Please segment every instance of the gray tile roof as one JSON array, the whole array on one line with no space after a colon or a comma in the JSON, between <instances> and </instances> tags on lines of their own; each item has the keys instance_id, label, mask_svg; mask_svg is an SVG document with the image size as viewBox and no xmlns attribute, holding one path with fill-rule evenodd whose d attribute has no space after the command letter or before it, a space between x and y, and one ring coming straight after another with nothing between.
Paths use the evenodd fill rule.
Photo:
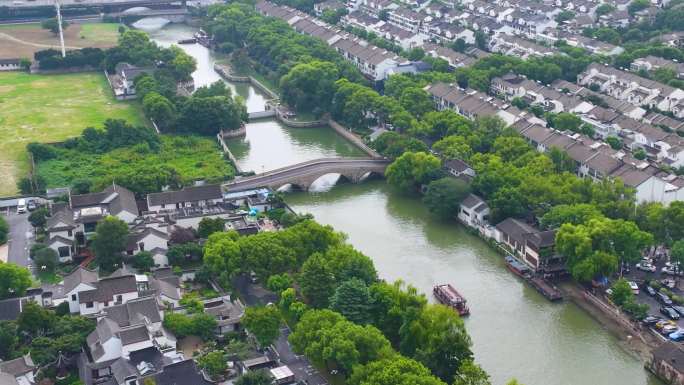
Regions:
<instances>
[{"instance_id":1,"label":"gray tile roof","mask_svg":"<svg viewBox=\"0 0 684 385\"><path fill-rule=\"evenodd\" d=\"M145 323L146 320L152 323L162 322L162 320L158 305L156 298L152 296L131 300L124 304L112 306L104 309L106 317L116 322L121 327L125 327Z\"/></svg>"},{"instance_id":2,"label":"gray tile roof","mask_svg":"<svg viewBox=\"0 0 684 385\"><path fill-rule=\"evenodd\" d=\"M129 328L121 329L118 333L119 337L121 340L123 346L129 345L140 342L147 341L150 339L149 333L145 325L140 325Z\"/></svg>"},{"instance_id":3,"label":"gray tile roof","mask_svg":"<svg viewBox=\"0 0 684 385\"><path fill-rule=\"evenodd\" d=\"M0 362L0 372L8 373L17 377L21 376L27 373L31 372L36 369L36 367L33 362L29 354L20 357L12 360Z\"/></svg>"},{"instance_id":4,"label":"gray tile roof","mask_svg":"<svg viewBox=\"0 0 684 385\"><path fill-rule=\"evenodd\" d=\"M148 194L147 199L149 206L156 206L164 204L172 204L205 200L222 199L221 187L217 184L208 185L187 187L186 187L178 191L172 191Z\"/></svg>"}]
</instances>

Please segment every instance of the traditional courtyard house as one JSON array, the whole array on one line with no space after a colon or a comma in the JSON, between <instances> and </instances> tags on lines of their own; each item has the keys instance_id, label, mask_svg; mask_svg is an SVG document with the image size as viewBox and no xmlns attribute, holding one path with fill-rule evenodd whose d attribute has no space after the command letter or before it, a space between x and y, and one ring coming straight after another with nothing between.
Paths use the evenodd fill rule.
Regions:
<instances>
[{"instance_id":1,"label":"traditional courtyard house","mask_svg":"<svg viewBox=\"0 0 684 385\"><path fill-rule=\"evenodd\" d=\"M32 385L36 383L35 375L36 375L38 367L32 361L30 354L27 354L15 359L6 361L0 361L0 384L5 385Z\"/></svg>"},{"instance_id":2,"label":"traditional courtyard house","mask_svg":"<svg viewBox=\"0 0 684 385\"><path fill-rule=\"evenodd\" d=\"M224 335L229 332L240 330L240 322L243 316L244 316L245 308L239 299L232 301L230 296L224 296L203 301L203 304L205 313L210 314L216 318L217 322L217 327L215 331L216 336L219 337Z\"/></svg>"},{"instance_id":3,"label":"traditional courtyard house","mask_svg":"<svg viewBox=\"0 0 684 385\"><path fill-rule=\"evenodd\" d=\"M223 198L220 185L216 184L186 187L177 191L169 191L157 193L152 193L147 195L147 200L148 210L152 212L157 212L165 210L171 210L188 207L203 207L217 204L222 202Z\"/></svg>"},{"instance_id":4,"label":"traditional courtyard house","mask_svg":"<svg viewBox=\"0 0 684 385\"><path fill-rule=\"evenodd\" d=\"M458 214L458 219L467 226L477 230L484 234L485 230L489 227L489 222L488 222L490 210L486 202L478 196L470 193L460 204L460 210Z\"/></svg>"}]
</instances>

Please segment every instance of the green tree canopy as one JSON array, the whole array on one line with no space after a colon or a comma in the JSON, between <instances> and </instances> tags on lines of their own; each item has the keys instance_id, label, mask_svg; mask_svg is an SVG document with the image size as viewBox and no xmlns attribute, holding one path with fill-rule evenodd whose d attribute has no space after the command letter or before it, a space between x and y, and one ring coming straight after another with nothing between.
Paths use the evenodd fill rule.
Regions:
<instances>
[{"instance_id":1,"label":"green tree canopy","mask_svg":"<svg viewBox=\"0 0 684 385\"><path fill-rule=\"evenodd\" d=\"M128 226L125 222L113 216L107 216L97 224L92 242L92 247L99 265L102 268L106 271L111 271L115 270L116 266L120 265L122 253L126 248L129 231Z\"/></svg>"},{"instance_id":2,"label":"green tree canopy","mask_svg":"<svg viewBox=\"0 0 684 385\"><path fill-rule=\"evenodd\" d=\"M440 179L430 182L423 198L423 202L431 212L441 218L446 219L454 218L460 209L460 204L470 192L470 186L463 180L450 177L445 177Z\"/></svg>"},{"instance_id":3,"label":"green tree canopy","mask_svg":"<svg viewBox=\"0 0 684 385\"><path fill-rule=\"evenodd\" d=\"M408 192L415 192L423 184L427 184L437 176L440 170L441 164L439 159L432 155L424 152L406 152L389 165L385 174L389 183L400 188L402 190Z\"/></svg>"},{"instance_id":4,"label":"green tree canopy","mask_svg":"<svg viewBox=\"0 0 684 385\"><path fill-rule=\"evenodd\" d=\"M0 299L4 299L14 297L21 296L26 293L26 289L30 287L32 282L29 270L13 263L4 263L0 262Z\"/></svg>"},{"instance_id":5,"label":"green tree canopy","mask_svg":"<svg viewBox=\"0 0 684 385\"><path fill-rule=\"evenodd\" d=\"M250 331L254 335L260 346L265 347L269 346L276 340L279 335L281 322L281 315L277 307L273 305L258 307L248 307L245 312L245 315L242 322L246 329Z\"/></svg>"}]
</instances>

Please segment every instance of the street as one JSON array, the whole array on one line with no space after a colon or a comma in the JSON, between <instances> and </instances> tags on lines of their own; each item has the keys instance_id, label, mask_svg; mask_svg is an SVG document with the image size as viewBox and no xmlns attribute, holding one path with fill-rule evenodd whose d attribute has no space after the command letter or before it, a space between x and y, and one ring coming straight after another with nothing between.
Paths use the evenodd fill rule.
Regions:
<instances>
[{"instance_id":1,"label":"street","mask_svg":"<svg viewBox=\"0 0 684 385\"><path fill-rule=\"evenodd\" d=\"M8 262L14 263L23 266L29 266L29 250L32 238L33 238L33 230L27 219L29 214L17 214L13 209L9 209L9 215L7 215L6 208L3 212L10 228L10 232L8 238L9 251L8 258Z\"/></svg>"},{"instance_id":2,"label":"street","mask_svg":"<svg viewBox=\"0 0 684 385\"><path fill-rule=\"evenodd\" d=\"M285 326L281 328L281 332L277 340L274 342L273 347L282 364L287 366L291 369L297 380L309 385L327 385L327 381L311 364L306 357L298 355L293 352L288 340L290 332L289 328ZM241 294L244 301L247 306L254 306L265 305L271 303L276 303L278 299L277 295L267 290L257 283L251 283L248 275L244 274L237 277L233 280L233 285Z\"/></svg>"}]
</instances>

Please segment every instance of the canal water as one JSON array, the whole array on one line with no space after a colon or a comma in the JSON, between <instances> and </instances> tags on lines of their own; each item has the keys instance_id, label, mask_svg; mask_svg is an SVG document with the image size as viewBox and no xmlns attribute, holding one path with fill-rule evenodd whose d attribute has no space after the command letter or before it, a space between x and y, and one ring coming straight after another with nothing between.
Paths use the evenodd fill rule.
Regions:
<instances>
[{"instance_id":1,"label":"canal water","mask_svg":"<svg viewBox=\"0 0 684 385\"><path fill-rule=\"evenodd\" d=\"M441 222L430 216L418 199L398 194L382 181L369 181L363 184L333 186L335 176L313 186L313 191L288 194L286 200L297 212L312 213L319 222L331 225L349 236L349 242L372 258L381 277L391 281L400 279L429 295L433 285L446 282L454 284L468 299L472 314L464 321L472 339L476 359L492 377L493 385L503 384L514 376L524 385L653 385L662 384L642 368L641 362L621 346L619 341L578 307L568 302L553 305L507 270L500 256L478 238L469 234L458 224ZM320 157L335 156L359 156L363 154L330 129L287 129L271 119L248 124L246 138L228 143L243 169L260 172ZM182 48L198 60L198 69L193 75L198 86L220 79L212 70L213 62L219 59L199 45L187 45ZM193 34L191 27L173 25L151 32L152 37L163 46ZM248 110L255 111L262 109L265 97L246 84L233 84L231 88L246 99Z\"/></svg>"},{"instance_id":2,"label":"canal water","mask_svg":"<svg viewBox=\"0 0 684 385\"><path fill-rule=\"evenodd\" d=\"M227 145L237 160L242 170L260 173L285 166L319 158L336 157L364 156L364 153L329 127L305 128L290 128L273 119L262 119L247 124L246 137L227 141ZM225 58L212 52L199 44L180 45L180 47L197 60L197 70L192 74L196 87L207 85L222 79L213 69L214 63ZM191 37L196 30L188 26L171 24L161 29L146 28L154 41L163 46L174 44L179 40ZM268 97L247 83L234 83L226 82L236 94L244 98L248 112L263 111ZM330 185L336 178L325 177L317 184ZM145 25L155 24L149 22Z\"/></svg>"}]
</instances>

